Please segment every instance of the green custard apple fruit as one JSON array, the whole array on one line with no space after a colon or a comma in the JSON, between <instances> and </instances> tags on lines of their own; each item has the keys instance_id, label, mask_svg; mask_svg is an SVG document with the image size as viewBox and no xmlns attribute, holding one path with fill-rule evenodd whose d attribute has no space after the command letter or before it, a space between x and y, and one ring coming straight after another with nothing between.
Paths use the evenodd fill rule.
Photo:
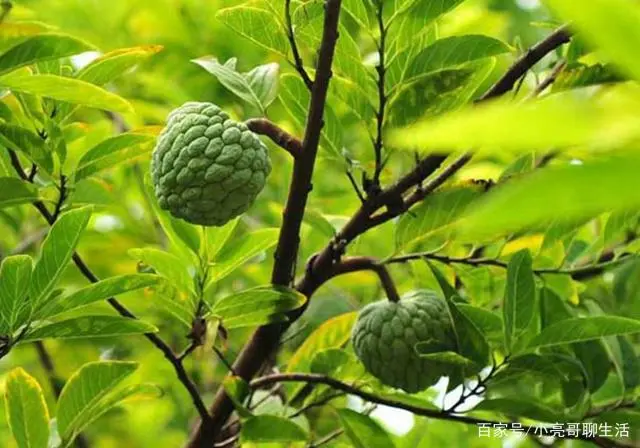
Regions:
<instances>
[{"instance_id":1,"label":"green custard apple fruit","mask_svg":"<svg viewBox=\"0 0 640 448\"><path fill-rule=\"evenodd\" d=\"M444 300L438 297L435 292L427 290L419 290L404 294L399 302L384 300L372 303L364 307L359 314L353 329L351 338L355 352L367 370L385 384L412 393L424 390L437 382L440 377L448 374L446 366L429 359L421 358L416 350L416 345L421 342L429 348L428 352L455 351L456 343L455 335Z\"/></svg>"},{"instance_id":2,"label":"green custard apple fruit","mask_svg":"<svg viewBox=\"0 0 640 448\"><path fill-rule=\"evenodd\" d=\"M194 224L210 226L221 226L248 209L262 189L271 170L271 165L266 146L261 141L245 124L234 121L215 104L201 102L188 102L170 113L166 126L160 134L152 155L151 172L155 195L161 208L168 211L174 216Z\"/></svg>"}]
</instances>

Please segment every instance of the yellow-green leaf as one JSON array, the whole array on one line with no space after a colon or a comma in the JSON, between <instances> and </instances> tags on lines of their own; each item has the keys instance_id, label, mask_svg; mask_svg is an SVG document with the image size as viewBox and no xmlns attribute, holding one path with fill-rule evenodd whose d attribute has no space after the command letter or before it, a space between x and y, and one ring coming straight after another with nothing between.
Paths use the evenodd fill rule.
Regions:
<instances>
[{"instance_id":1,"label":"yellow-green leaf","mask_svg":"<svg viewBox=\"0 0 640 448\"><path fill-rule=\"evenodd\" d=\"M21 368L16 368L10 372L6 379L5 388L6 412L9 425L14 438L19 448L47 448L49 435L49 415L42 390L38 382Z\"/></svg>"}]
</instances>

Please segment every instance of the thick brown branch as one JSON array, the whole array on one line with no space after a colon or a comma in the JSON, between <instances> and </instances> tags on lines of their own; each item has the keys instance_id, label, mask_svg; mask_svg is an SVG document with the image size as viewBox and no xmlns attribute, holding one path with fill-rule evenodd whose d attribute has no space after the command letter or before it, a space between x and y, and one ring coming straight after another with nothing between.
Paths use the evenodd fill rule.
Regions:
<instances>
[{"instance_id":1,"label":"thick brown branch","mask_svg":"<svg viewBox=\"0 0 640 448\"><path fill-rule=\"evenodd\" d=\"M383 223L407 211L414 205L421 201L427 196L443 184L471 160L471 153L464 153L441 171L434 177L427 182L427 184L417 189L404 200L402 209L388 210L378 215L372 216L368 224L369 227L374 227Z\"/></svg>"},{"instance_id":2,"label":"thick brown branch","mask_svg":"<svg viewBox=\"0 0 640 448\"><path fill-rule=\"evenodd\" d=\"M328 0L325 4L325 12L323 34L320 46L315 80L313 83L301 155L294 160L294 168L287 201L283 213L283 221L275 253L275 261L271 279L273 284L290 286L293 280L299 242L299 233L309 193L312 188L311 182L322 128L324 123L323 118L326 99L332 73L331 69L335 47L338 37L338 22L341 0ZM258 372L267 357L276 349L281 335L287 327L286 323L261 327L257 330L239 355L233 366L234 371L242 378L249 380ZM188 444L189 448L211 446L219 434L222 427L233 411L233 404L223 388L219 388L211 408L212 422L200 424Z\"/></svg>"},{"instance_id":3,"label":"thick brown branch","mask_svg":"<svg viewBox=\"0 0 640 448\"><path fill-rule=\"evenodd\" d=\"M265 118L254 118L246 121L245 123L250 130L258 134L269 137L272 141L290 154L294 159L302 153L302 142L297 138L276 125L276 124Z\"/></svg>"},{"instance_id":4,"label":"thick brown branch","mask_svg":"<svg viewBox=\"0 0 640 448\"><path fill-rule=\"evenodd\" d=\"M543 40L530 49L514 64L510 68L481 98L481 101L497 97L511 90L519 79L523 77L534 65L547 55L562 45L569 42L571 38L571 34L566 25L557 29Z\"/></svg>"}]
</instances>

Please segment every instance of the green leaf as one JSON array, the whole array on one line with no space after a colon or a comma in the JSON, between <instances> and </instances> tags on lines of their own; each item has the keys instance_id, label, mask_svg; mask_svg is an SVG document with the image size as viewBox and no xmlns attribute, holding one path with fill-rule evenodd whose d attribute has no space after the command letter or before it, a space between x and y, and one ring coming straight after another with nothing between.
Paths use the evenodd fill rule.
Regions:
<instances>
[{"instance_id":1,"label":"green leaf","mask_svg":"<svg viewBox=\"0 0 640 448\"><path fill-rule=\"evenodd\" d=\"M335 226L330 222L328 218L324 215L317 209L311 208L310 207L305 210L303 221L312 227L328 238L333 238L336 234L337 231Z\"/></svg>"},{"instance_id":2,"label":"green leaf","mask_svg":"<svg viewBox=\"0 0 640 448\"><path fill-rule=\"evenodd\" d=\"M512 349L516 339L526 330L535 314L536 306L536 296L535 283L532 265L533 261L528 250L521 250L512 256L507 267L507 281L504 298L503 311L505 342L507 348Z\"/></svg>"},{"instance_id":3,"label":"green leaf","mask_svg":"<svg viewBox=\"0 0 640 448\"><path fill-rule=\"evenodd\" d=\"M24 66L33 64L40 61L46 61L65 57L96 49L87 43L74 37L62 34L49 33L31 36L9 49L0 56L0 75L17 69Z\"/></svg>"},{"instance_id":4,"label":"green leaf","mask_svg":"<svg viewBox=\"0 0 640 448\"><path fill-rule=\"evenodd\" d=\"M304 127L307 114L307 110L310 99L309 92L304 83L299 77L291 74L283 74L280 78L280 101L284 107L300 128ZM321 132L321 145L323 149L329 152L330 157L340 161L344 160L342 155L343 145L343 137L341 124L335 113L331 107L327 105L324 111L324 125Z\"/></svg>"},{"instance_id":5,"label":"green leaf","mask_svg":"<svg viewBox=\"0 0 640 448\"><path fill-rule=\"evenodd\" d=\"M134 258L153 268L158 274L170 280L181 292L194 294L194 282L187 268L177 256L159 249L151 248L138 248L129 250L129 254Z\"/></svg>"},{"instance_id":6,"label":"green leaf","mask_svg":"<svg viewBox=\"0 0 640 448\"><path fill-rule=\"evenodd\" d=\"M311 362L310 367L310 371L317 374L332 375L342 366L352 360L348 353L341 349L331 348L316 353Z\"/></svg>"},{"instance_id":7,"label":"green leaf","mask_svg":"<svg viewBox=\"0 0 640 448\"><path fill-rule=\"evenodd\" d=\"M490 350L486 339L482 333L470 319L458 309L458 305L453 298L447 303L458 342L459 354L474 361L478 366L484 366L488 359Z\"/></svg>"},{"instance_id":8,"label":"green leaf","mask_svg":"<svg viewBox=\"0 0 640 448\"><path fill-rule=\"evenodd\" d=\"M442 364L453 366L479 370L481 368L476 362L452 351L434 352L436 353L431 352L430 342L419 342L415 348L420 358L427 359Z\"/></svg>"},{"instance_id":9,"label":"green leaf","mask_svg":"<svg viewBox=\"0 0 640 448\"><path fill-rule=\"evenodd\" d=\"M61 321L37 327L27 333L21 341L21 343L44 339L77 339L99 337L109 337L153 333L158 331L156 327L143 321L117 316L105 316L84 316Z\"/></svg>"},{"instance_id":10,"label":"green leaf","mask_svg":"<svg viewBox=\"0 0 640 448\"><path fill-rule=\"evenodd\" d=\"M264 115L266 114L265 110L273 101L277 95L277 91L279 72L279 64L273 63L259 66L247 73L240 73L235 70L236 58L231 59L223 64L219 63L215 57L208 56L199 58L192 61L214 75L220 82L224 86L233 93L250 104L257 109Z\"/></svg>"},{"instance_id":11,"label":"green leaf","mask_svg":"<svg viewBox=\"0 0 640 448\"><path fill-rule=\"evenodd\" d=\"M104 54L87 65L76 74L76 79L90 83L98 86L102 86L114 80L151 56L162 50L162 46L156 45L147 45L145 46L134 47L115 50ZM58 104L56 118L61 121L75 110L76 106L64 103L59 105Z\"/></svg>"},{"instance_id":12,"label":"green leaf","mask_svg":"<svg viewBox=\"0 0 640 448\"><path fill-rule=\"evenodd\" d=\"M167 238L182 257L194 263L198 262L197 256L200 249L200 235L196 226L190 224L185 221L175 218L168 213L160 208L157 202L149 173L145 177L145 190L155 214Z\"/></svg>"},{"instance_id":13,"label":"green leaf","mask_svg":"<svg viewBox=\"0 0 640 448\"><path fill-rule=\"evenodd\" d=\"M447 69L459 67L470 62L503 54L511 50L505 43L493 38L479 35L465 35L463 36L454 36L441 39L419 52L409 64L405 76L405 83Z\"/></svg>"},{"instance_id":14,"label":"green leaf","mask_svg":"<svg viewBox=\"0 0 640 448\"><path fill-rule=\"evenodd\" d=\"M109 111L128 113L132 111L131 105L124 99L93 84L83 81L49 74L29 75L20 74L16 75L11 74L0 77L0 85L16 92L32 94L56 100Z\"/></svg>"},{"instance_id":15,"label":"green leaf","mask_svg":"<svg viewBox=\"0 0 640 448\"><path fill-rule=\"evenodd\" d=\"M452 224L462 213L470 203L480 196L481 192L478 188L460 187L439 191L429 196L409 213L402 215L397 224L395 230L396 246L400 249L409 248L436 233L446 232L448 226Z\"/></svg>"},{"instance_id":16,"label":"green leaf","mask_svg":"<svg viewBox=\"0 0 640 448\"><path fill-rule=\"evenodd\" d=\"M427 261L427 263L437 281L444 296L447 302L451 301L459 295L456 290L446 279L440 270L436 267L434 263Z\"/></svg>"},{"instance_id":17,"label":"green leaf","mask_svg":"<svg viewBox=\"0 0 640 448\"><path fill-rule=\"evenodd\" d=\"M475 323L459 310L456 301L460 300L456 290L447 282L444 276L436 266L431 263L428 263L443 292L451 321L455 332L458 349L459 354L472 360L477 364L483 366L487 361L489 354L489 346L486 339Z\"/></svg>"},{"instance_id":18,"label":"green leaf","mask_svg":"<svg viewBox=\"0 0 640 448\"><path fill-rule=\"evenodd\" d=\"M286 443L306 441L310 438L305 430L295 423L283 417L279 417L274 415L258 415L247 419L243 423L240 435L241 444L262 443Z\"/></svg>"},{"instance_id":19,"label":"green leaf","mask_svg":"<svg viewBox=\"0 0 640 448\"><path fill-rule=\"evenodd\" d=\"M72 256L78 242L90 219L92 211L92 207L83 207L64 213L51 228L41 247L41 253L34 269L28 294L33 307L37 308L48 296L53 290Z\"/></svg>"},{"instance_id":20,"label":"green leaf","mask_svg":"<svg viewBox=\"0 0 640 448\"><path fill-rule=\"evenodd\" d=\"M75 174L76 182L126 161L129 161L140 155L150 152L156 139L155 135L133 132L128 132L107 139L99 143L84 154L79 161Z\"/></svg>"},{"instance_id":21,"label":"green leaf","mask_svg":"<svg viewBox=\"0 0 640 448\"><path fill-rule=\"evenodd\" d=\"M358 25L366 30L368 30L370 26L370 22L369 18L370 12L370 5L367 1L359 0L344 0L341 5L342 9L354 19Z\"/></svg>"},{"instance_id":22,"label":"green leaf","mask_svg":"<svg viewBox=\"0 0 640 448\"><path fill-rule=\"evenodd\" d=\"M0 317L1 321L0 330L0 334L10 334L25 322L31 310L29 303L25 303L26 294L28 290L32 272L32 260L30 256L26 255L15 255L4 258L0 266Z\"/></svg>"},{"instance_id":23,"label":"green leaf","mask_svg":"<svg viewBox=\"0 0 640 448\"><path fill-rule=\"evenodd\" d=\"M542 330L529 344L529 348L533 348L553 346L602 338L608 336L615 336L640 332L640 321L633 319L615 316L593 316L595 317L573 318L563 320L550 325Z\"/></svg>"},{"instance_id":24,"label":"green leaf","mask_svg":"<svg viewBox=\"0 0 640 448\"><path fill-rule=\"evenodd\" d=\"M401 149L425 151L445 147L451 150L472 150L483 153L503 153L507 151L518 153L534 151L544 148L564 148L574 146L583 146L599 148L609 148L619 146L634 140L640 135L640 119L635 112L640 106L640 94L636 85L622 84L595 97L585 93L567 92L550 95L533 101L515 102L510 99L497 99L436 117L426 119L414 124L389 132L388 142Z\"/></svg>"},{"instance_id":25,"label":"green leaf","mask_svg":"<svg viewBox=\"0 0 640 448\"><path fill-rule=\"evenodd\" d=\"M247 80L250 88L259 99L262 106L265 110L277 97L280 66L276 63L271 63L269 64L261 65L244 74L244 76Z\"/></svg>"},{"instance_id":26,"label":"green leaf","mask_svg":"<svg viewBox=\"0 0 640 448\"><path fill-rule=\"evenodd\" d=\"M286 371L289 372L306 372L310 371L311 362L315 354L328 349L339 348L346 344L350 337L352 327L356 320L357 316L357 312L349 312L332 318L326 321L316 329L311 334L295 352L289 360Z\"/></svg>"},{"instance_id":27,"label":"green leaf","mask_svg":"<svg viewBox=\"0 0 640 448\"><path fill-rule=\"evenodd\" d=\"M147 45L134 47L119 49L106 53L93 61L80 70L76 76L78 79L100 86L112 81L122 75L141 62L161 51L163 47L159 45Z\"/></svg>"},{"instance_id":28,"label":"green leaf","mask_svg":"<svg viewBox=\"0 0 640 448\"><path fill-rule=\"evenodd\" d=\"M201 246L205 252L207 261L216 260L219 252L226 245L237 226L240 219L239 217L229 221L225 225L218 227L208 226L204 227L204 239L205 241Z\"/></svg>"},{"instance_id":29,"label":"green leaf","mask_svg":"<svg viewBox=\"0 0 640 448\"><path fill-rule=\"evenodd\" d=\"M57 422L60 435L65 442L69 442L88 425L109 409L103 405L109 398L109 394L126 378L132 374L137 368L138 364L133 362L113 361L106 362L94 362L86 364L71 376L64 387L59 397L57 409Z\"/></svg>"},{"instance_id":30,"label":"green leaf","mask_svg":"<svg viewBox=\"0 0 640 448\"><path fill-rule=\"evenodd\" d=\"M633 344L626 338L619 336L617 338L619 344L621 357L623 362L622 364L625 390L634 390L640 383L640 357L635 352Z\"/></svg>"},{"instance_id":31,"label":"green leaf","mask_svg":"<svg viewBox=\"0 0 640 448\"><path fill-rule=\"evenodd\" d=\"M386 448L395 447L393 440L380 424L368 416L349 409L339 409L337 412L338 416L347 436L355 448Z\"/></svg>"},{"instance_id":32,"label":"green leaf","mask_svg":"<svg viewBox=\"0 0 640 448\"><path fill-rule=\"evenodd\" d=\"M51 173L53 169L53 161L50 153L48 153L43 140L36 134L29 130L17 125L0 122L0 142L9 149L26 154L32 161L36 163L47 172Z\"/></svg>"},{"instance_id":33,"label":"green leaf","mask_svg":"<svg viewBox=\"0 0 640 448\"><path fill-rule=\"evenodd\" d=\"M495 58L487 58L469 63L460 68L448 69L425 76L412 83L403 85L391 99L389 109L385 123L388 126L396 127L410 124L425 116L434 117L458 109L469 102L478 88L492 72L495 66Z\"/></svg>"},{"instance_id":34,"label":"green leaf","mask_svg":"<svg viewBox=\"0 0 640 448\"><path fill-rule=\"evenodd\" d=\"M551 422L562 421L562 414L543 404L516 398L497 398L484 400L477 405L473 410L482 411L489 411L498 412L507 415L515 415L545 422Z\"/></svg>"},{"instance_id":35,"label":"green leaf","mask_svg":"<svg viewBox=\"0 0 640 448\"><path fill-rule=\"evenodd\" d=\"M36 311L35 316L39 318L46 318L102 300L128 292L156 285L161 281L161 277L155 275L145 274L129 274L127 275L117 276L102 280L80 289L72 293L47 303L40 309Z\"/></svg>"},{"instance_id":36,"label":"green leaf","mask_svg":"<svg viewBox=\"0 0 640 448\"><path fill-rule=\"evenodd\" d=\"M153 302L159 306L164 311L177 320L187 331L191 331L195 308L193 300L184 293L180 291L167 280L158 284L152 297Z\"/></svg>"},{"instance_id":37,"label":"green leaf","mask_svg":"<svg viewBox=\"0 0 640 448\"><path fill-rule=\"evenodd\" d=\"M34 185L16 178L8 177L0 177L0 209L16 205L34 202L38 199L38 189Z\"/></svg>"},{"instance_id":38,"label":"green leaf","mask_svg":"<svg viewBox=\"0 0 640 448\"><path fill-rule=\"evenodd\" d=\"M254 0L235 7L221 9L215 17L236 32L256 44L270 51L277 53L286 58L288 54L288 41L281 24L272 10L269 4L269 0Z\"/></svg>"},{"instance_id":39,"label":"green leaf","mask_svg":"<svg viewBox=\"0 0 640 448\"><path fill-rule=\"evenodd\" d=\"M14 368L7 376L5 386L5 406L8 423L18 448L47 448L49 436L49 415L42 389L36 380L21 368Z\"/></svg>"},{"instance_id":40,"label":"green leaf","mask_svg":"<svg viewBox=\"0 0 640 448\"><path fill-rule=\"evenodd\" d=\"M560 16L571 23L571 27L576 29L582 38L596 47L614 63L637 80L640 80L640 62L628 48L637 48L640 44L640 11L635 3L624 0L593 0L584 5L580 5L570 0L544 0L549 7Z\"/></svg>"},{"instance_id":41,"label":"green leaf","mask_svg":"<svg viewBox=\"0 0 640 448\"><path fill-rule=\"evenodd\" d=\"M232 401L236 412L243 418L251 417L253 414L244 404L251 391L249 384L243 379L234 375L228 375L223 380L223 387L226 393Z\"/></svg>"},{"instance_id":42,"label":"green leaf","mask_svg":"<svg viewBox=\"0 0 640 448\"><path fill-rule=\"evenodd\" d=\"M212 315L222 320L222 324L227 329L260 325L268 323L284 321L286 317L285 313L298 308L306 302L306 297L292 289L272 286L259 286L223 298L215 302L211 310Z\"/></svg>"},{"instance_id":43,"label":"green leaf","mask_svg":"<svg viewBox=\"0 0 640 448\"><path fill-rule=\"evenodd\" d=\"M546 168L519 179L515 179L500 187L490 191L468 209L458 222L457 231L460 238L476 241L486 238L493 238L534 226L543 226L553 222L565 222L592 217L603 212L638 208L640 204L640 196L635 194L640 188L640 179L637 174L640 169L640 157L630 155L586 161L578 165L573 164Z\"/></svg>"},{"instance_id":44,"label":"green leaf","mask_svg":"<svg viewBox=\"0 0 640 448\"><path fill-rule=\"evenodd\" d=\"M610 64L603 65L601 64L588 65L582 64L572 64L572 66L562 71L558 76L552 87L553 92L597 85L600 85L624 81L623 79L614 69Z\"/></svg>"},{"instance_id":45,"label":"green leaf","mask_svg":"<svg viewBox=\"0 0 640 448\"><path fill-rule=\"evenodd\" d=\"M243 265L251 259L276 244L280 229L272 228L255 231L240 238L232 240L231 242L223 247L217 255L215 261L209 270L210 274L208 284L210 285L219 281Z\"/></svg>"},{"instance_id":46,"label":"green leaf","mask_svg":"<svg viewBox=\"0 0 640 448\"><path fill-rule=\"evenodd\" d=\"M492 340L503 339L503 323L501 317L495 313L486 309L465 304L460 303L456 305L460 311L484 334L487 339Z\"/></svg>"},{"instance_id":47,"label":"green leaf","mask_svg":"<svg viewBox=\"0 0 640 448\"><path fill-rule=\"evenodd\" d=\"M509 380L526 375L532 375L547 380L564 382L568 380L562 369L562 365L559 361L558 357L552 354L548 355L540 355L529 353L511 358L505 368L497 372L491 383L497 384L503 381Z\"/></svg>"}]
</instances>

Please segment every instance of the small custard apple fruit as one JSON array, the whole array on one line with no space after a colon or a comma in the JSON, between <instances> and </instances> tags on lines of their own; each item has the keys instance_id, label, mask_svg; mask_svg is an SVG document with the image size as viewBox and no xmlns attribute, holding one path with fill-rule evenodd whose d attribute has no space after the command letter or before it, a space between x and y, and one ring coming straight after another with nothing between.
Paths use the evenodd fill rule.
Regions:
<instances>
[{"instance_id":1,"label":"small custard apple fruit","mask_svg":"<svg viewBox=\"0 0 640 448\"><path fill-rule=\"evenodd\" d=\"M397 302L383 300L369 304L361 310L352 331L352 341L355 352L367 370L384 384L413 393L424 390L437 382L440 377L448 374L447 366L426 358L421 358L416 350L416 345L421 342L428 347L430 352L455 351L456 341L454 332L445 303L435 292L427 290L418 290L406 294Z\"/></svg>"},{"instance_id":2,"label":"small custard apple fruit","mask_svg":"<svg viewBox=\"0 0 640 448\"><path fill-rule=\"evenodd\" d=\"M262 189L271 170L271 165L266 146L260 140L245 124L234 121L216 105L203 102L188 102L170 113L166 126L160 134L152 155L151 172L155 195L161 208L167 210L174 216L194 224L209 226L221 226L248 209Z\"/></svg>"}]
</instances>

